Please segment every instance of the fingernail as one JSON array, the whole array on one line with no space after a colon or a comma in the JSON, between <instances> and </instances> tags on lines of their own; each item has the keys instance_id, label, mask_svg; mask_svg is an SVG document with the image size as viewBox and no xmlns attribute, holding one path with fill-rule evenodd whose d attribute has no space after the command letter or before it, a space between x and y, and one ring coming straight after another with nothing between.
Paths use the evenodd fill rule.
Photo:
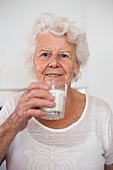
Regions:
<instances>
[{"instance_id":1,"label":"fingernail","mask_svg":"<svg viewBox=\"0 0 113 170\"><path fill-rule=\"evenodd\" d=\"M47 104L51 107L55 106L55 102L51 101Z\"/></svg>"},{"instance_id":2,"label":"fingernail","mask_svg":"<svg viewBox=\"0 0 113 170\"><path fill-rule=\"evenodd\" d=\"M49 86L47 85L42 86L46 89L49 89Z\"/></svg>"},{"instance_id":3,"label":"fingernail","mask_svg":"<svg viewBox=\"0 0 113 170\"><path fill-rule=\"evenodd\" d=\"M54 96L50 94L49 96L49 100L50 99L54 100L56 98Z\"/></svg>"},{"instance_id":4,"label":"fingernail","mask_svg":"<svg viewBox=\"0 0 113 170\"><path fill-rule=\"evenodd\" d=\"M42 111L42 113L44 116L48 114L48 112L46 111Z\"/></svg>"}]
</instances>

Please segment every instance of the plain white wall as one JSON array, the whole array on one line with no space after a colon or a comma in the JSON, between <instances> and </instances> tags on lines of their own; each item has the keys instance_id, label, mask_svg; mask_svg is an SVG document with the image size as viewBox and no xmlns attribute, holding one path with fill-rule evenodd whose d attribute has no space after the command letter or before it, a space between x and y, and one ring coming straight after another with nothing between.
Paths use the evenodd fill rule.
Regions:
<instances>
[{"instance_id":1,"label":"plain white wall","mask_svg":"<svg viewBox=\"0 0 113 170\"><path fill-rule=\"evenodd\" d=\"M24 51L26 40L27 33L29 32L32 23L35 18L40 14L44 12L53 12L69 17L69 18L77 21L77 22L84 31L86 31L88 39L90 51L90 58L87 66L82 74L82 76L76 86L86 87L89 94L102 98L107 101L113 107L113 89L112 91L113 83L113 78L112 74L113 70L112 66L113 62L113 50L112 46L113 42L113 6L113 0L54 0L23 0L0 0L0 48L0 88L23 88L27 86L31 80L30 76L28 74L24 64Z\"/></svg>"},{"instance_id":2,"label":"plain white wall","mask_svg":"<svg viewBox=\"0 0 113 170\"><path fill-rule=\"evenodd\" d=\"M104 100L108 101L112 108L113 110L113 74L112 76L113 70L113 1L111 0L94 0L96 1L91 0L87 0L85 4L84 8L86 8L85 12L86 18L86 28L89 42L90 54L90 59L88 65L88 81L87 83L88 87L88 91L89 93L104 99Z\"/></svg>"}]
</instances>

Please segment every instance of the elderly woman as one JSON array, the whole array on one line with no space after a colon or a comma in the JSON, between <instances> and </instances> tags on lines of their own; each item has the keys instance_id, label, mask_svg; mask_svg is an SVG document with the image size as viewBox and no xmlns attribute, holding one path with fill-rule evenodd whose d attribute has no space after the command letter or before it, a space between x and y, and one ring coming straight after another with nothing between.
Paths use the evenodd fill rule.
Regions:
<instances>
[{"instance_id":1,"label":"elderly woman","mask_svg":"<svg viewBox=\"0 0 113 170\"><path fill-rule=\"evenodd\" d=\"M70 21L66 18L50 14L42 14L35 22L33 29L27 56L28 58L28 64L30 64L30 68L35 76L37 81L30 84L28 88L23 92L10 99L5 104L1 111L0 116L0 161L6 158L6 165L8 170L64 170L113 170L113 117L112 112L108 104L102 100L95 97L80 93L76 90L71 88L71 84L74 78L77 79L82 66L86 64L88 59L88 49L85 34L81 32L76 26L75 23ZM55 98L49 91L50 87L46 82L49 80L54 80L58 82L62 81L63 77L66 81L67 86L67 94L65 108L65 114L64 118L57 120L47 120L43 118L48 114L41 108L46 107L51 108L55 107Z\"/></svg>"}]
</instances>

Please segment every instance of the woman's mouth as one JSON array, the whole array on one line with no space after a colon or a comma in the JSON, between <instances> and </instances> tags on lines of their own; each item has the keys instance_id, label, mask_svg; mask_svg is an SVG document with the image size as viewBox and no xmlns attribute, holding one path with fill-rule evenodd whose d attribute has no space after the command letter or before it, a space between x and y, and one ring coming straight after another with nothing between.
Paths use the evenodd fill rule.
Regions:
<instances>
[{"instance_id":1,"label":"woman's mouth","mask_svg":"<svg viewBox=\"0 0 113 170\"><path fill-rule=\"evenodd\" d=\"M51 77L59 77L63 75L63 74L51 73L47 74L46 75L46 76Z\"/></svg>"}]
</instances>

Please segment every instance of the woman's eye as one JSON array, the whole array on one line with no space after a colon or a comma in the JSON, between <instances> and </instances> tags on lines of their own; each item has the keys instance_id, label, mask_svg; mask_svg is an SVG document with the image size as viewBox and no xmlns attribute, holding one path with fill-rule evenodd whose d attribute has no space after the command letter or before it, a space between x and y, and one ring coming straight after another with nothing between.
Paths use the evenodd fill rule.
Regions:
<instances>
[{"instance_id":1,"label":"woman's eye","mask_svg":"<svg viewBox=\"0 0 113 170\"><path fill-rule=\"evenodd\" d=\"M41 56L46 57L50 56L49 55L48 53L42 53Z\"/></svg>"},{"instance_id":2,"label":"woman's eye","mask_svg":"<svg viewBox=\"0 0 113 170\"><path fill-rule=\"evenodd\" d=\"M40 54L40 59L43 60L51 58L50 57L50 53L46 52L44 52Z\"/></svg>"},{"instance_id":3,"label":"woman's eye","mask_svg":"<svg viewBox=\"0 0 113 170\"><path fill-rule=\"evenodd\" d=\"M61 54L59 55L63 58L67 58L69 56L66 54Z\"/></svg>"},{"instance_id":4,"label":"woman's eye","mask_svg":"<svg viewBox=\"0 0 113 170\"><path fill-rule=\"evenodd\" d=\"M46 52L44 52L40 53L40 57L39 55L40 60L46 60L50 58L50 53Z\"/></svg>"}]
</instances>

